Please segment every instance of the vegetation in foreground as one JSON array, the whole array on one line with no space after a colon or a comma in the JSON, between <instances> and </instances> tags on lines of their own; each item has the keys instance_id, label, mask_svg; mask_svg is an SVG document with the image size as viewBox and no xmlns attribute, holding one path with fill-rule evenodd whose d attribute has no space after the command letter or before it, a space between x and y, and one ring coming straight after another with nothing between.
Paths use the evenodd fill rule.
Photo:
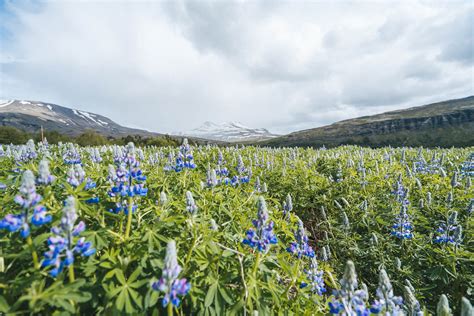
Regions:
<instances>
[{"instance_id":1,"label":"vegetation in foreground","mask_svg":"<svg viewBox=\"0 0 474 316\"><path fill-rule=\"evenodd\" d=\"M0 312L20 314L196 314L203 315L244 314L257 311L262 315L274 314L399 315L455 314L472 315L471 305L474 271L472 251L474 148L441 149L403 148L370 149L352 146L330 149L278 149L247 147L192 147L185 143L179 147L143 147L111 145L84 148L73 144L51 145L30 141L25 145L0 147L1 232L0 247Z\"/></svg>"}]
</instances>

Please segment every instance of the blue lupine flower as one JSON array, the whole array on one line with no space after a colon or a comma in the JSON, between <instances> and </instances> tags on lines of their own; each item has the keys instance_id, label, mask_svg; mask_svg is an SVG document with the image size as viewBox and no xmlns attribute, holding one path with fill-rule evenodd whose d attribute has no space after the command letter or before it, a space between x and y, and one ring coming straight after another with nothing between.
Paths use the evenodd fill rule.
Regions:
<instances>
[{"instance_id":1,"label":"blue lupine flower","mask_svg":"<svg viewBox=\"0 0 474 316\"><path fill-rule=\"evenodd\" d=\"M116 207L111 211L115 213L123 212L128 215L128 204L127 197L146 196L149 190L145 186L146 177L139 168L140 164L135 155L135 148L132 142L127 145L127 151L125 155L117 148L117 153L116 161L118 165L116 169L112 166L109 166L108 177L109 182L113 185L109 192L108 191L109 196L119 198L116 202ZM138 208L136 204L132 202L132 213Z\"/></svg>"},{"instance_id":2,"label":"blue lupine flower","mask_svg":"<svg viewBox=\"0 0 474 316\"><path fill-rule=\"evenodd\" d=\"M249 229L247 232L246 237L243 241L243 243L253 248L257 248L261 252L266 253L269 249L271 244L277 244L277 238L273 231L273 227L274 225L273 221L269 221L269 216L267 208L266 203L263 197L259 197L258 204L258 213L257 220L252 221L254 228Z\"/></svg>"},{"instance_id":3,"label":"blue lupine flower","mask_svg":"<svg viewBox=\"0 0 474 316\"><path fill-rule=\"evenodd\" d=\"M87 199L85 202L88 204L95 204L99 203L100 200L99 197L94 197Z\"/></svg>"},{"instance_id":4,"label":"blue lupine flower","mask_svg":"<svg viewBox=\"0 0 474 316\"><path fill-rule=\"evenodd\" d=\"M474 177L474 153L473 151L463 163L462 162L461 169L461 173L463 177Z\"/></svg>"},{"instance_id":5,"label":"blue lupine flower","mask_svg":"<svg viewBox=\"0 0 474 316\"><path fill-rule=\"evenodd\" d=\"M26 170L23 174L22 183L19 190L20 194L17 195L14 200L22 209L22 213L17 215L10 214L6 215L4 219L0 221L0 229L6 229L11 232L15 232L19 230L21 237L26 238L30 235L30 223L36 226L40 226L52 221L52 217L46 213L46 208L38 203L43 199L36 191L35 178L33 174L30 170Z\"/></svg>"},{"instance_id":6,"label":"blue lupine flower","mask_svg":"<svg viewBox=\"0 0 474 316\"><path fill-rule=\"evenodd\" d=\"M375 314L392 315L398 315L403 314L404 307L402 298L398 296L394 296L393 292L393 288L391 284L390 280L385 270L381 268L379 275L379 284L375 294L377 298L371 306L370 311Z\"/></svg>"},{"instance_id":7,"label":"blue lupine flower","mask_svg":"<svg viewBox=\"0 0 474 316\"><path fill-rule=\"evenodd\" d=\"M84 237L78 238L74 243L74 238L79 236L85 229L85 225L82 221L77 224L75 224L78 218L76 210L74 197L71 196L66 199L63 209L63 215L61 219L60 225L52 228L51 231L54 235L48 238L48 251L44 253L44 259L42 263L42 267L53 267L49 272L51 276L56 277L64 268L74 263L74 254L78 254L84 257L88 257L95 254L96 250L92 246L91 242L86 242Z\"/></svg>"},{"instance_id":8,"label":"blue lupine flower","mask_svg":"<svg viewBox=\"0 0 474 316\"><path fill-rule=\"evenodd\" d=\"M195 203L192 193L189 191L187 191L186 194L186 210L190 213L194 215L197 211L198 210L198 206Z\"/></svg>"},{"instance_id":9,"label":"blue lupine flower","mask_svg":"<svg viewBox=\"0 0 474 316\"><path fill-rule=\"evenodd\" d=\"M411 284L407 279L406 281L407 285L404 286L404 299L406 308L409 314L409 315L418 316L423 316L424 314L422 310L419 302L416 298L414 294L415 290Z\"/></svg>"},{"instance_id":10,"label":"blue lupine flower","mask_svg":"<svg viewBox=\"0 0 474 316\"><path fill-rule=\"evenodd\" d=\"M177 279L181 271L181 267L178 263L177 258L176 245L174 240L170 240L167 245L167 250L165 258L165 265L162 273L162 277L157 281L152 283L152 289L156 291L164 292L163 307L165 307L170 303L177 307L179 307L181 300L178 296L185 296L189 291L191 287L190 283L185 278L181 279Z\"/></svg>"},{"instance_id":11,"label":"blue lupine flower","mask_svg":"<svg viewBox=\"0 0 474 316\"><path fill-rule=\"evenodd\" d=\"M408 205L409 204L408 197L408 189L406 189L403 185L400 177L395 185L395 190L391 193L394 194L396 196L396 200L404 205Z\"/></svg>"},{"instance_id":12,"label":"blue lupine flower","mask_svg":"<svg viewBox=\"0 0 474 316\"><path fill-rule=\"evenodd\" d=\"M447 243L455 245L461 244L462 240L462 227L458 223L457 217L458 213L455 211L453 211L448 218L446 222L441 223L437 230L437 235L434 239L434 243Z\"/></svg>"},{"instance_id":13,"label":"blue lupine flower","mask_svg":"<svg viewBox=\"0 0 474 316\"><path fill-rule=\"evenodd\" d=\"M291 197L289 193L286 198L286 201L283 202L283 213L285 217L289 215L293 209L293 205Z\"/></svg>"},{"instance_id":14,"label":"blue lupine flower","mask_svg":"<svg viewBox=\"0 0 474 316\"><path fill-rule=\"evenodd\" d=\"M217 174L215 170L216 169L208 169L207 172L207 176L206 183L208 187L213 187L217 186L220 182L217 178Z\"/></svg>"},{"instance_id":15,"label":"blue lupine flower","mask_svg":"<svg viewBox=\"0 0 474 316\"><path fill-rule=\"evenodd\" d=\"M309 280L309 283L303 282L301 283L300 288L304 288L309 287L312 293L316 294L320 296L324 293L326 292L325 284L324 283L323 276L324 272L318 268L317 258L313 257L312 257L311 261L310 268L306 270L306 268L304 271L308 280Z\"/></svg>"},{"instance_id":16,"label":"blue lupine flower","mask_svg":"<svg viewBox=\"0 0 474 316\"><path fill-rule=\"evenodd\" d=\"M86 178L86 174L81 165L79 164L73 164L69 169L67 173L67 181L70 185L74 187L78 187L80 185L85 181L86 183L84 187L85 190L89 190L94 188L96 187L96 183L91 180L90 178Z\"/></svg>"},{"instance_id":17,"label":"blue lupine flower","mask_svg":"<svg viewBox=\"0 0 474 316\"><path fill-rule=\"evenodd\" d=\"M368 298L368 294L366 288L358 289L358 285L357 276L353 262L349 260L346 264L345 271L343 277L340 281L341 286L341 290L334 290L334 299L329 303L330 313L336 315L343 315L345 316L354 315L369 316L369 311L366 305L366 301Z\"/></svg>"},{"instance_id":18,"label":"blue lupine flower","mask_svg":"<svg viewBox=\"0 0 474 316\"><path fill-rule=\"evenodd\" d=\"M407 206L402 204L400 212L397 216L396 219L396 223L392 226L392 230L391 235L395 236L400 239L409 239L413 238L412 228L413 230L413 228L408 215L407 212Z\"/></svg>"},{"instance_id":19,"label":"blue lupine flower","mask_svg":"<svg viewBox=\"0 0 474 316\"><path fill-rule=\"evenodd\" d=\"M52 183L55 179L55 177L50 173L48 160L44 159L39 163L38 171L39 173L38 179L37 177L36 181L38 184L42 184L44 185Z\"/></svg>"},{"instance_id":20,"label":"blue lupine flower","mask_svg":"<svg viewBox=\"0 0 474 316\"><path fill-rule=\"evenodd\" d=\"M75 144L69 143L67 149L64 153L63 156L63 160L66 164L70 164L74 165L77 164L81 164L81 157L78 151L74 145Z\"/></svg>"},{"instance_id":21,"label":"blue lupine flower","mask_svg":"<svg viewBox=\"0 0 474 316\"><path fill-rule=\"evenodd\" d=\"M103 160L101 156L98 148L93 148L90 153L90 157L91 161L95 163L99 163L103 161Z\"/></svg>"},{"instance_id":22,"label":"blue lupine flower","mask_svg":"<svg viewBox=\"0 0 474 316\"><path fill-rule=\"evenodd\" d=\"M311 246L309 246L308 241L308 237L306 234L305 229L301 220L299 218L298 220L298 228L294 233L294 234L296 241L291 243L287 250L289 252L296 255L299 258L303 257L301 256L306 256L312 258L315 256L315 253Z\"/></svg>"},{"instance_id":23,"label":"blue lupine flower","mask_svg":"<svg viewBox=\"0 0 474 316\"><path fill-rule=\"evenodd\" d=\"M179 149L178 155L176 159L176 162L174 166L171 164L172 158L171 153L170 153L168 165L164 167L165 171L175 170L173 171L179 172L186 168L187 169L194 169L196 168L196 164L194 162L194 158L192 154L192 152L187 139L185 137L182 144Z\"/></svg>"}]
</instances>

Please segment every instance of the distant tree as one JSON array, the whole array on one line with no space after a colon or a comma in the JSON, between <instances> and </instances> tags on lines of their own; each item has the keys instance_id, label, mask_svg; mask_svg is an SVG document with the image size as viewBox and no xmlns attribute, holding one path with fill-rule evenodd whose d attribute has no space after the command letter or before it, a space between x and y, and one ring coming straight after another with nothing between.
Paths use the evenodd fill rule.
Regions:
<instances>
[{"instance_id":1,"label":"distant tree","mask_svg":"<svg viewBox=\"0 0 474 316\"><path fill-rule=\"evenodd\" d=\"M28 133L13 127L7 126L0 126L0 143L3 144L11 144L9 143L17 144L25 144L28 139L32 138L32 135Z\"/></svg>"},{"instance_id":2,"label":"distant tree","mask_svg":"<svg viewBox=\"0 0 474 316\"><path fill-rule=\"evenodd\" d=\"M82 146L93 146L104 145L108 143L107 139L103 136L91 130L86 130L85 132L78 136L75 140L76 143Z\"/></svg>"}]
</instances>

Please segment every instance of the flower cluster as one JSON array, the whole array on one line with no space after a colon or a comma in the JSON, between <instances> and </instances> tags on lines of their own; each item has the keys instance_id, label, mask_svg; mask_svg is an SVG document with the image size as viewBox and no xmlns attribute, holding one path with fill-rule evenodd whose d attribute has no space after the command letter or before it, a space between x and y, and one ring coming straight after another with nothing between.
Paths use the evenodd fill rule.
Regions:
<instances>
[{"instance_id":1,"label":"flower cluster","mask_svg":"<svg viewBox=\"0 0 474 316\"><path fill-rule=\"evenodd\" d=\"M45 224L51 222L52 217L46 213L46 208L38 203L43 199L36 191L35 178L33 174L30 170L26 170L23 174L22 181L19 191L21 192L15 198L15 202L22 208L22 212L18 215L10 214L6 215L4 219L0 221L0 229L5 229L11 232L20 231L20 235L24 238L27 238L30 234L30 223L37 227Z\"/></svg>"},{"instance_id":2,"label":"flower cluster","mask_svg":"<svg viewBox=\"0 0 474 316\"><path fill-rule=\"evenodd\" d=\"M293 205L291 197L289 193L286 198L286 201L283 202L283 214L285 217L289 215L293 209Z\"/></svg>"},{"instance_id":3,"label":"flower cluster","mask_svg":"<svg viewBox=\"0 0 474 316\"><path fill-rule=\"evenodd\" d=\"M107 193L112 197L117 197L115 208L110 210L111 212L118 213L123 212L128 215L128 209L132 208L132 213L137 209L137 205L132 202L132 206L126 198L131 198L137 196L147 196L148 190L144 185L146 178L139 166L140 164L136 157L134 144L130 142L127 146L127 151L124 155L118 146L116 150L114 159L118 165L116 169L113 165L109 165L109 171L108 179L112 186L111 190Z\"/></svg>"},{"instance_id":4,"label":"flower cluster","mask_svg":"<svg viewBox=\"0 0 474 316\"><path fill-rule=\"evenodd\" d=\"M55 177L50 173L49 164L47 160L43 158L39 164L38 170L39 174L38 178L36 179L36 183L45 185L50 184L55 180Z\"/></svg>"},{"instance_id":5,"label":"flower cluster","mask_svg":"<svg viewBox=\"0 0 474 316\"><path fill-rule=\"evenodd\" d=\"M265 253L268 252L271 244L277 244L277 238L273 231L274 224L273 221L269 221L269 216L267 208L266 203L263 197L259 197L258 204L258 214L257 219L252 221L254 228L248 229L246 236L242 243L248 245L253 248L257 247L258 251Z\"/></svg>"},{"instance_id":6,"label":"flower cluster","mask_svg":"<svg viewBox=\"0 0 474 316\"><path fill-rule=\"evenodd\" d=\"M400 239L412 239L413 237L412 229L413 229L410 219L407 213L407 206L402 204L401 208L400 213L397 215L395 224L392 226L392 230L391 235L395 236Z\"/></svg>"},{"instance_id":7,"label":"flower cluster","mask_svg":"<svg viewBox=\"0 0 474 316\"><path fill-rule=\"evenodd\" d=\"M474 152L472 152L466 160L466 161L463 162L461 166L461 174L465 177L473 177L474 175Z\"/></svg>"},{"instance_id":8,"label":"flower cluster","mask_svg":"<svg viewBox=\"0 0 474 316\"><path fill-rule=\"evenodd\" d=\"M86 242L84 237L77 239L75 243L73 239L85 230L85 225L82 221L75 225L78 217L76 211L75 202L74 198L71 196L66 199L63 209L63 215L59 226L53 227L51 231L55 235L48 238L48 251L44 253L44 259L42 263L42 267L53 267L49 272L51 276L55 277L62 271L64 267L68 267L74 263L74 254L79 254L84 257L87 257L95 254L96 250L90 247L93 245L89 242Z\"/></svg>"},{"instance_id":9,"label":"flower cluster","mask_svg":"<svg viewBox=\"0 0 474 316\"><path fill-rule=\"evenodd\" d=\"M367 289L364 285L362 289L358 289L358 282L354 264L350 259L346 264L345 271L343 277L340 281L341 289L339 290L334 290L334 299L329 304L330 313L336 315L370 315L366 304L368 297Z\"/></svg>"},{"instance_id":10,"label":"flower cluster","mask_svg":"<svg viewBox=\"0 0 474 316\"><path fill-rule=\"evenodd\" d=\"M90 157L91 161L95 163L99 163L103 161L103 158L101 156L98 148L93 148L90 153Z\"/></svg>"},{"instance_id":11,"label":"flower cluster","mask_svg":"<svg viewBox=\"0 0 474 316\"><path fill-rule=\"evenodd\" d=\"M193 215L197 213L198 207L195 203L192 193L189 191L187 191L186 194L186 209L189 213Z\"/></svg>"},{"instance_id":12,"label":"flower cluster","mask_svg":"<svg viewBox=\"0 0 474 316\"><path fill-rule=\"evenodd\" d=\"M289 252L296 255L299 258L303 257L301 256L306 256L312 258L315 256L315 253L311 246L309 246L308 241L308 237L305 231L302 221L298 218L298 228L294 233L294 234L296 241L291 243L287 250Z\"/></svg>"},{"instance_id":13,"label":"flower cluster","mask_svg":"<svg viewBox=\"0 0 474 316\"><path fill-rule=\"evenodd\" d=\"M179 172L183 170L184 169L194 169L196 168L196 164L194 162L194 158L189 144L187 139L185 138L184 137L182 145L180 146L178 154L175 163L175 165L168 164L165 168L166 171L175 170L173 171Z\"/></svg>"},{"instance_id":14,"label":"flower cluster","mask_svg":"<svg viewBox=\"0 0 474 316\"><path fill-rule=\"evenodd\" d=\"M320 296L327 291L326 290L324 282L323 277L324 272L318 268L318 264L316 259L314 256L311 261L309 269L305 269L304 271L309 282L310 283L303 282L300 284L300 288L304 288L309 287L312 293L316 294Z\"/></svg>"},{"instance_id":15,"label":"flower cluster","mask_svg":"<svg viewBox=\"0 0 474 316\"><path fill-rule=\"evenodd\" d=\"M177 254L175 240L170 240L167 245L167 250L165 258L165 265L162 273L162 277L157 281L152 283L152 289L156 291L165 292L162 303L164 308L170 303L178 308L182 300L178 296L185 296L189 291L191 287L190 283L185 278L181 279L177 279L181 271L181 267L178 263L177 258Z\"/></svg>"},{"instance_id":16,"label":"flower cluster","mask_svg":"<svg viewBox=\"0 0 474 316\"><path fill-rule=\"evenodd\" d=\"M408 195L408 189L407 189L404 187L400 177L394 187L395 187L395 190L391 193L395 195L397 202L401 203L403 205L407 205L409 204Z\"/></svg>"},{"instance_id":17,"label":"flower cluster","mask_svg":"<svg viewBox=\"0 0 474 316\"><path fill-rule=\"evenodd\" d=\"M96 183L91 180L90 178L86 178L86 174L81 165L79 164L73 164L69 169L67 175L67 181L71 186L76 187L80 186L81 184L85 182L85 184L84 189L87 190L92 189L96 187Z\"/></svg>"},{"instance_id":18,"label":"flower cluster","mask_svg":"<svg viewBox=\"0 0 474 316\"><path fill-rule=\"evenodd\" d=\"M379 283L378 287L376 291L376 299L372 304L370 309L371 313L378 314L383 313L383 315L398 315L403 314L403 299L398 296L394 296L393 292L393 288L391 284L390 280L385 270L381 269L379 273Z\"/></svg>"},{"instance_id":19,"label":"flower cluster","mask_svg":"<svg viewBox=\"0 0 474 316\"><path fill-rule=\"evenodd\" d=\"M75 144L69 143L63 155L63 161L67 164L73 164L71 165L81 164L81 157L78 151L74 145Z\"/></svg>"},{"instance_id":20,"label":"flower cluster","mask_svg":"<svg viewBox=\"0 0 474 316\"><path fill-rule=\"evenodd\" d=\"M436 231L438 235L434 239L434 243L449 243L455 245L461 244L462 240L462 226L458 224L457 215L459 214L455 211L453 211L448 218L447 221L440 224Z\"/></svg>"}]
</instances>

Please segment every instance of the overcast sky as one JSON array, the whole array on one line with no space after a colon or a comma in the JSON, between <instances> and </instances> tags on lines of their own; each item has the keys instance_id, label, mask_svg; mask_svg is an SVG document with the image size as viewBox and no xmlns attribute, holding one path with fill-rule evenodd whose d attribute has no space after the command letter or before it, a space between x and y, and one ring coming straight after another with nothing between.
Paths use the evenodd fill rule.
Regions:
<instances>
[{"instance_id":1,"label":"overcast sky","mask_svg":"<svg viewBox=\"0 0 474 316\"><path fill-rule=\"evenodd\" d=\"M38 2L0 0L0 99L37 100L72 107L104 115L121 124L161 132L186 131L207 122L239 121L253 127L265 127L274 132L282 133L324 125L343 119L474 94L474 1L336 1L306 2L294 1L180 1L158 2L132 1L70 1Z\"/></svg>"}]
</instances>

